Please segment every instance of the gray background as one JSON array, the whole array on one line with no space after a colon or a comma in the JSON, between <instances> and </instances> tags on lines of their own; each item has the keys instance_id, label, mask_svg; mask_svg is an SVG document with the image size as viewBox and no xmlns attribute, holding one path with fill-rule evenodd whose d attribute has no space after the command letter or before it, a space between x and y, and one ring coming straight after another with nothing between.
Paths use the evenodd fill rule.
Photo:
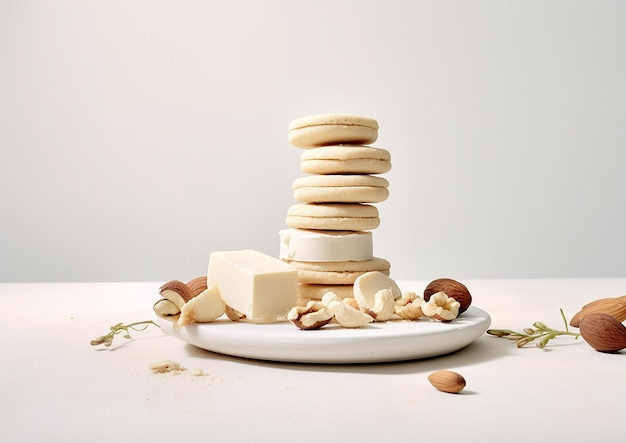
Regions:
<instances>
[{"instance_id":1,"label":"gray background","mask_svg":"<svg viewBox=\"0 0 626 443\"><path fill-rule=\"evenodd\" d=\"M287 128L292 118L335 111L375 117L381 126L377 145L392 152L393 170L384 176L390 181L390 199L378 205L382 224L374 233L375 254L392 262L392 275L397 279L567 277L624 277L626 241L626 2L612 1L198 1L0 1L0 281L107 281L188 279L205 273L210 251L249 248L278 255L278 233L293 199L290 185L299 175L299 149L288 145Z\"/></svg>"}]
</instances>

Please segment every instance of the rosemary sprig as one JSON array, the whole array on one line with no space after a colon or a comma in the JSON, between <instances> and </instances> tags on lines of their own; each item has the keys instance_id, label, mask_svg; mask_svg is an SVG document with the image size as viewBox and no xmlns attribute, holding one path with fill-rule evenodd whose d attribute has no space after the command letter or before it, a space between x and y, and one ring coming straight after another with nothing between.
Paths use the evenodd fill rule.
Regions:
<instances>
[{"instance_id":1,"label":"rosemary sprig","mask_svg":"<svg viewBox=\"0 0 626 443\"><path fill-rule=\"evenodd\" d=\"M529 343L537 340L536 345L537 348L544 348L548 343L551 340L558 336L572 336L576 339L580 338L580 333L571 332L568 327L568 323L562 309L559 310L565 326L565 330L563 331L550 328L541 322L536 322L532 324L533 328L524 328L522 333L506 329L491 329L487 330L487 334L497 337L502 337L515 341L518 348L521 348Z\"/></svg>"},{"instance_id":2,"label":"rosemary sprig","mask_svg":"<svg viewBox=\"0 0 626 443\"><path fill-rule=\"evenodd\" d=\"M137 331L142 331L151 325L161 328L158 324L151 320L146 321L135 322L125 325L122 323L118 323L110 327L110 332L107 334L96 338L90 341L90 345L94 346L103 345L107 347L111 346L114 339L115 335L124 333L123 337L126 339L131 339L130 330Z\"/></svg>"}]
</instances>

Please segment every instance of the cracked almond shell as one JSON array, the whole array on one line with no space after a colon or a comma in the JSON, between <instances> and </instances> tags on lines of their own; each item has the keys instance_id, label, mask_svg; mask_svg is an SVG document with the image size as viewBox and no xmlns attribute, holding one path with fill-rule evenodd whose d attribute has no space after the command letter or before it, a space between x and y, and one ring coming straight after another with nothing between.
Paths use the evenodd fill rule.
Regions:
<instances>
[{"instance_id":1,"label":"cracked almond shell","mask_svg":"<svg viewBox=\"0 0 626 443\"><path fill-rule=\"evenodd\" d=\"M159 289L159 293L162 298L172 301L180 310L184 305L184 304L194 297L194 295L190 289L187 284L177 280L171 280L162 285Z\"/></svg>"}]
</instances>

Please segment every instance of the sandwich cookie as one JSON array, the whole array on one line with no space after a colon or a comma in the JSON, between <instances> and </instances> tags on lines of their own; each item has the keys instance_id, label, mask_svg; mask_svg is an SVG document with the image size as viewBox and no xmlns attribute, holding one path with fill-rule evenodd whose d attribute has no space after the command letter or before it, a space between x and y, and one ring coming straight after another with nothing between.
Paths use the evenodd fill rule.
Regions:
<instances>
[{"instance_id":1,"label":"sandwich cookie","mask_svg":"<svg viewBox=\"0 0 626 443\"><path fill-rule=\"evenodd\" d=\"M308 262L364 261L373 259L373 248L372 233L368 231L328 231L297 229L284 229L279 232L280 242L279 258L286 261L294 260Z\"/></svg>"},{"instance_id":2,"label":"sandwich cookie","mask_svg":"<svg viewBox=\"0 0 626 443\"><path fill-rule=\"evenodd\" d=\"M292 121L289 126L289 142L296 147L305 148L311 148L329 145L346 144L370 144L377 140L379 127L377 121L371 118L346 114L322 114L298 118Z\"/></svg>"},{"instance_id":3,"label":"sandwich cookie","mask_svg":"<svg viewBox=\"0 0 626 443\"><path fill-rule=\"evenodd\" d=\"M294 180L293 185L294 197L297 201L311 203L374 203L381 202L387 199L389 195L388 187L389 183L385 178L368 175L311 175Z\"/></svg>"},{"instance_id":4,"label":"sandwich cookie","mask_svg":"<svg viewBox=\"0 0 626 443\"><path fill-rule=\"evenodd\" d=\"M380 222L378 209L374 206L366 204L336 203L329 203L325 204L317 203L305 203L292 205L287 212L286 223L290 228L320 230L332 230L339 231L343 230L354 231L362 231L375 229L379 226Z\"/></svg>"},{"instance_id":5,"label":"sandwich cookie","mask_svg":"<svg viewBox=\"0 0 626 443\"><path fill-rule=\"evenodd\" d=\"M301 157L301 170L306 173L313 174L381 174L387 172L391 169L391 156L388 150L379 148L364 146L339 145L308 149L302 152Z\"/></svg>"},{"instance_id":6,"label":"sandwich cookie","mask_svg":"<svg viewBox=\"0 0 626 443\"><path fill-rule=\"evenodd\" d=\"M352 261L332 262L314 263L310 262L288 261L288 263L297 269L298 283L303 284L328 285L352 285L358 277L368 272L377 271L388 276L390 272L390 263L385 259L374 257L373 259L365 261Z\"/></svg>"}]
</instances>

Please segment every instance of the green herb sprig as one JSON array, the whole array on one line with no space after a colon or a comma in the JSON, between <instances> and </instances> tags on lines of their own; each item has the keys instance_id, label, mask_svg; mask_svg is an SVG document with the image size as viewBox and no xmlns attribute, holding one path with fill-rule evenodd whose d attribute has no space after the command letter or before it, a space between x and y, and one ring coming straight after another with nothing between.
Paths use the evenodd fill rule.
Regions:
<instances>
[{"instance_id":1,"label":"green herb sprig","mask_svg":"<svg viewBox=\"0 0 626 443\"><path fill-rule=\"evenodd\" d=\"M107 334L96 338L90 341L90 345L93 346L103 345L107 347L110 347L114 339L117 334L123 334L124 339L131 339L130 330L137 331L143 331L151 325L161 328L158 324L151 320L135 322L125 325L122 323L118 323L110 327L110 332Z\"/></svg>"},{"instance_id":2,"label":"green herb sprig","mask_svg":"<svg viewBox=\"0 0 626 443\"><path fill-rule=\"evenodd\" d=\"M534 341L537 348L543 349L551 340L558 336L571 336L578 340L580 333L571 332L568 327L568 324L562 309L559 310L565 326L565 331L553 329L547 326L542 322L537 322L533 323L532 328L524 328L523 332L519 332L506 329L491 329L487 330L487 334L497 337L501 337L515 341L518 349Z\"/></svg>"}]
</instances>

